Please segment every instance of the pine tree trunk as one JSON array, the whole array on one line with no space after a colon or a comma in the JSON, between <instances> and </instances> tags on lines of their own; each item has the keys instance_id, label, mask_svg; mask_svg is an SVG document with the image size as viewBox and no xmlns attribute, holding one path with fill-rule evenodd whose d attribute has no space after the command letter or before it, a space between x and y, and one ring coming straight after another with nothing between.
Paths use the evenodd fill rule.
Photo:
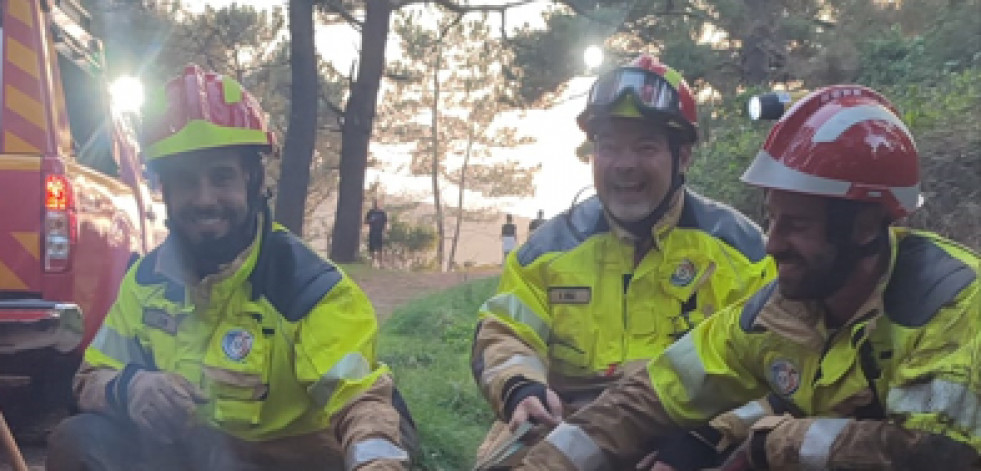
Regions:
<instances>
[{"instance_id":1,"label":"pine tree trunk","mask_svg":"<svg viewBox=\"0 0 981 471\"><path fill-rule=\"evenodd\" d=\"M439 153L438 113L440 93L439 70L440 72L442 50L441 45L437 44L436 49L435 65L433 73L433 101L431 109L432 117L431 131L432 135L432 161L431 172L436 231L436 251L437 265L441 271L447 270L444 264L445 256L445 231L440 191L439 178L440 161Z\"/></svg>"},{"instance_id":2,"label":"pine tree trunk","mask_svg":"<svg viewBox=\"0 0 981 471\"><path fill-rule=\"evenodd\" d=\"M337 209L334 223L330 257L337 262L349 263L356 261L362 223L363 195L368 156L369 141L371 135L380 81L384 70L385 52L392 9L390 0L367 0L365 21L362 31L362 45L357 75L344 110Z\"/></svg>"},{"instance_id":3,"label":"pine tree trunk","mask_svg":"<svg viewBox=\"0 0 981 471\"><path fill-rule=\"evenodd\" d=\"M311 162L314 150L317 121L318 86L313 27L313 0L289 0L290 57L292 80L290 113L283 154L281 173L275 211L275 219L299 236L303 234L304 210L309 182Z\"/></svg>"},{"instance_id":4,"label":"pine tree trunk","mask_svg":"<svg viewBox=\"0 0 981 471\"><path fill-rule=\"evenodd\" d=\"M458 189L458 199L456 220L454 233L447 265L452 269L454 263L464 215L464 198L466 186L466 178L468 166L471 155L474 142L474 131L472 123L468 133L467 147L460 173L460 179Z\"/></svg>"}]
</instances>

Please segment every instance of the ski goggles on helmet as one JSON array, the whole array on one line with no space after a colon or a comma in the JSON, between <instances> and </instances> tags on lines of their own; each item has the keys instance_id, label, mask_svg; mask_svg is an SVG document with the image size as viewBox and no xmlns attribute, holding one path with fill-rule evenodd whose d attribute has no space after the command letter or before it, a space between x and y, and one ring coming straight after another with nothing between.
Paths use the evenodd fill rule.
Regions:
<instances>
[{"instance_id":1,"label":"ski goggles on helmet","mask_svg":"<svg viewBox=\"0 0 981 471\"><path fill-rule=\"evenodd\" d=\"M591 88L586 106L593 108L607 108L611 107L627 95L631 95L635 100L636 105L643 111L652 111L680 115L680 101L677 88L660 75L645 69L633 67L621 67L598 78Z\"/></svg>"},{"instance_id":2,"label":"ski goggles on helmet","mask_svg":"<svg viewBox=\"0 0 981 471\"><path fill-rule=\"evenodd\" d=\"M673 83L669 78L643 68L635 67L621 67L598 78L590 90L586 108L576 119L580 128L589 135L592 131L595 118L615 116L633 118L646 118L662 122L670 128L676 130L685 142L694 142L697 137L697 131L693 123L688 120L683 113L677 82ZM623 101L627 96L631 97L629 102ZM677 75L678 82L682 79Z\"/></svg>"}]
</instances>

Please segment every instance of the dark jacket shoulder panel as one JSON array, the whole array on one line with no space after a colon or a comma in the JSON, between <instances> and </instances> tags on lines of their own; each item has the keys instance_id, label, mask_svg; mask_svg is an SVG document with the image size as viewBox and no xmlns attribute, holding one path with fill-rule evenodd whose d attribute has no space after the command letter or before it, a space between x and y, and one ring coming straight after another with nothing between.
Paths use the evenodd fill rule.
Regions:
<instances>
[{"instance_id":1,"label":"dark jacket shoulder panel","mask_svg":"<svg viewBox=\"0 0 981 471\"><path fill-rule=\"evenodd\" d=\"M741 329L746 332L760 332L764 330L762 327L754 326L756 319L762 311L763 307L770 299L778 285L775 280L763 287L747 300L742 309L739 322Z\"/></svg>"},{"instance_id":2,"label":"dark jacket shoulder panel","mask_svg":"<svg viewBox=\"0 0 981 471\"><path fill-rule=\"evenodd\" d=\"M518 261L523 267L528 265L546 253L568 251L581 244L591 236L602 233L609 232L610 228L604 214L602 204L597 196L594 196L542 224L521 247L517 254Z\"/></svg>"},{"instance_id":3,"label":"dark jacket shoulder panel","mask_svg":"<svg viewBox=\"0 0 981 471\"><path fill-rule=\"evenodd\" d=\"M316 304L342 279L343 275L334 265L320 257L290 232L277 230L270 233L262 243L260 254L250 278L253 289L252 296L254 300L264 296L289 322L296 322L306 317Z\"/></svg>"},{"instance_id":4,"label":"dark jacket shoulder panel","mask_svg":"<svg viewBox=\"0 0 981 471\"><path fill-rule=\"evenodd\" d=\"M735 209L721 203L710 200L690 190L685 191L685 202L678 227L699 229L723 241L740 252L754 264L766 257L765 242L761 229L758 225Z\"/></svg>"},{"instance_id":5,"label":"dark jacket shoulder panel","mask_svg":"<svg viewBox=\"0 0 981 471\"><path fill-rule=\"evenodd\" d=\"M884 294L885 313L893 322L906 327L920 327L928 323L944 305L954 300L959 293L976 279L977 274L971 267L948 253L928 237L917 235L910 235L900 241L891 278Z\"/></svg>"},{"instance_id":6,"label":"dark jacket shoulder panel","mask_svg":"<svg viewBox=\"0 0 981 471\"><path fill-rule=\"evenodd\" d=\"M183 304L185 300L185 289L184 285L177 283L161 274L156 271L157 262L159 255L159 247L157 247L136 262L134 279L138 285L143 286L164 285L164 298L176 304Z\"/></svg>"}]
</instances>

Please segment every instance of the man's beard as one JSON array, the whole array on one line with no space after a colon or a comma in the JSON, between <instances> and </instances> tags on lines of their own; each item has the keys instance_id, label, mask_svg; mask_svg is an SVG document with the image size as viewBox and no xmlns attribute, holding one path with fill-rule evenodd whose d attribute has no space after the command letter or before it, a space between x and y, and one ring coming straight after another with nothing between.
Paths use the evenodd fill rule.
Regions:
<instances>
[{"instance_id":1,"label":"man's beard","mask_svg":"<svg viewBox=\"0 0 981 471\"><path fill-rule=\"evenodd\" d=\"M802 275L794 281L778 278L778 284L781 294L786 298L794 300L812 300L825 299L840 289L846 281L857 261L836 247L831 247L826 251L810 259L791 251L772 255L778 265L782 262L790 262L801 268Z\"/></svg>"},{"instance_id":2,"label":"man's beard","mask_svg":"<svg viewBox=\"0 0 981 471\"><path fill-rule=\"evenodd\" d=\"M221 265L230 263L252 243L255 237L257 219L255 211L247 211L244 218L238 218L232 210L220 210L218 216L222 217L229 221L240 220L231 224L226 234L219 236L214 234L204 233L200 235L200 240L194 242L180 230L171 229L178 237L183 248L186 252L187 259L193 266L195 273L202 277L210 274L217 273ZM214 211L206 211L199 214L192 214L198 210L190 209L181 213L180 218L206 217L214 215Z\"/></svg>"}]
</instances>

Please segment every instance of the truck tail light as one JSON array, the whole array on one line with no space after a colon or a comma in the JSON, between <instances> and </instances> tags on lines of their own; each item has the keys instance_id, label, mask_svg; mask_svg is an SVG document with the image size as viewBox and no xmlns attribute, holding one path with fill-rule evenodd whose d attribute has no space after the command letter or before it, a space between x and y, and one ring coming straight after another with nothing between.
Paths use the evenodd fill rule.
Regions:
<instances>
[{"instance_id":1,"label":"truck tail light","mask_svg":"<svg viewBox=\"0 0 981 471\"><path fill-rule=\"evenodd\" d=\"M74 204L70 183L64 175L56 174L46 175L45 182L44 248L44 267L47 272L63 272L69 268L72 250L76 243L77 233L75 226L75 217Z\"/></svg>"}]
</instances>

